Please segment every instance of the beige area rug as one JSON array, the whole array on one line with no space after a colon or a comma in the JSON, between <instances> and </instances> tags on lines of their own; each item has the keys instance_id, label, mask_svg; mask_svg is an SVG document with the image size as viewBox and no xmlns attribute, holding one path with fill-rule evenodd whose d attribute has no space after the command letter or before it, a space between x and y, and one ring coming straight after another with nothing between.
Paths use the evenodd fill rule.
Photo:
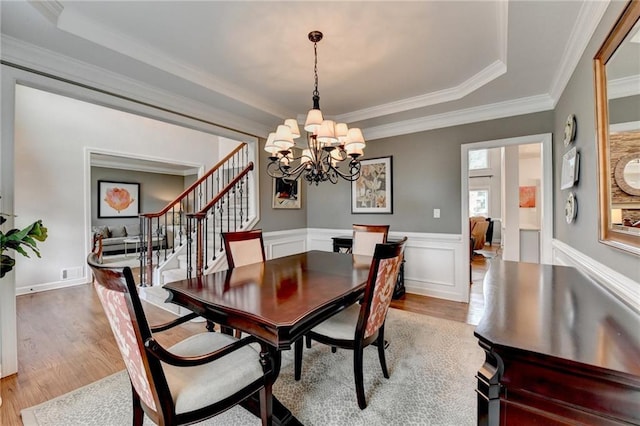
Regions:
<instances>
[{"instance_id":1,"label":"beige area rug","mask_svg":"<svg viewBox=\"0 0 640 426\"><path fill-rule=\"evenodd\" d=\"M385 335L390 342L387 352L387 362L390 372L390 379L385 379L380 369L376 347L365 348L365 390L369 406L363 411L357 406L353 376L352 352L340 349L333 355L329 347L315 343L311 349L304 348L302 380L297 383L293 378L293 351L284 351L281 373L274 387L274 394L304 425L435 425L460 426L476 424L475 374L485 359L473 334L474 326L392 309L388 316ZM131 392L127 374L123 371L37 406L22 410L22 418L25 426L59 426L81 425L118 426L131 424ZM239 406L197 425L203 426L216 425L260 425L258 419ZM145 426L154 424L145 418Z\"/></svg>"}]
</instances>

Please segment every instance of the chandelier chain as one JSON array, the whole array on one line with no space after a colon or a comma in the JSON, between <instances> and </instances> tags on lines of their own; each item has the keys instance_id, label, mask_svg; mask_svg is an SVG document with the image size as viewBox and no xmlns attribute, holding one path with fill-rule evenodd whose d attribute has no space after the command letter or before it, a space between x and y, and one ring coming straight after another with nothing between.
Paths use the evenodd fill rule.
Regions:
<instances>
[{"instance_id":1,"label":"chandelier chain","mask_svg":"<svg viewBox=\"0 0 640 426\"><path fill-rule=\"evenodd\" d=\"M318 62L317 57L318 59L317 50L317 42L314 42L314 59L315 57L314 66L315 87L315 88L313 92L313 96L319 96L318 85L318 69L317 64Z\"/></svg>"}]
</instances>

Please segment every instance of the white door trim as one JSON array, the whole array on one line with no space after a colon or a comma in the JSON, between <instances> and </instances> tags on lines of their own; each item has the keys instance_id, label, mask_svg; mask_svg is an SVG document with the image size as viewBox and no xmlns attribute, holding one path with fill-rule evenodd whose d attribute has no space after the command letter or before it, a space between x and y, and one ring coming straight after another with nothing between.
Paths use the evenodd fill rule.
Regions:
<instances>
[{"instance_id":1,"label":"white door trim","mask_svg":"<svg viewBox=\"0 0 640 426\"><path fill-rule=\"evenodd\" d=\"M542 143L541 156L541 175L542 179L541 214L540 247L541 245L540 260L542 264L552 264L553 214L553 175L552 152L552 133L545 133L519 137L485 141L465 144L461 144L461 225L463 241L469 241L469 213L468 192L469 188L468 151L475 149L485 149L536 143ZM469 260L465 258L458 263L464 265L468 264ZM468 267L464 272L468 277L467 282L470 280ZM469 251L461 251L463 256L469 256Z\"/></svg>"}]
</instances>

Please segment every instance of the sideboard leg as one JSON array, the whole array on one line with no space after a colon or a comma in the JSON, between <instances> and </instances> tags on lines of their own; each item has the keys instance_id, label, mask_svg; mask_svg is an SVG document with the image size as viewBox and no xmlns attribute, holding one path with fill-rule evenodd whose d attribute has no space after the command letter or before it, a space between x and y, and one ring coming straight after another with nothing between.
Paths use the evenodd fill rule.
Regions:
<instances>
[{"instance_id":1,"label":"sideboard leg","mask_svg":"<svg viewBox=\"0 0 640 426\"><path fill-rule=\"evenodd\" d=\"M477 386L476 390L477 396L477 422L478 426L498 426L500 423L500 401L501 387L500 380L504 371L503 360L496 354L484 342L480 341L479 344L485 352L485 361L479 370L476 376L477 380Z\"/></svg>"}]
</instances>

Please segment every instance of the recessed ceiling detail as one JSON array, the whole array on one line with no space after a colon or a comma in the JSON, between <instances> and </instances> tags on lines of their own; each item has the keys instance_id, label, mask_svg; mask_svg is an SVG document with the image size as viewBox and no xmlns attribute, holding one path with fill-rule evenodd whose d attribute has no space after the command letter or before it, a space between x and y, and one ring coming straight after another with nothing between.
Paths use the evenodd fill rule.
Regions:
<instances>
[{"instance_id":1,"label":"recessed ceiling detail","mask_svg":"<svg viewBox=\"0 0 640 426\"><path fill-rule=\"evenodd\" d=\"M474 2L313 2L256 1L236 2L71 2L1 2L2 59L90 84L92 78L119 77L131 89L136 81L153 98L169 93L207 114L217 110L216 123L265 136L283 119L311 108L312 75L307 67L311 59L306 34L316 28L325 34L319 59L323 107L341 122L358 123L368 140L378 135L508 114L508 106L516 105L514 112L525 113L554 107L609 2L525 1L495 1ZM41 58L58 58L41 64L28 56L39 49ZM95 80L95 87L104 87L104 81ZM88 74L79 70L105 70Z\"/></svg>"}]
</instances>

